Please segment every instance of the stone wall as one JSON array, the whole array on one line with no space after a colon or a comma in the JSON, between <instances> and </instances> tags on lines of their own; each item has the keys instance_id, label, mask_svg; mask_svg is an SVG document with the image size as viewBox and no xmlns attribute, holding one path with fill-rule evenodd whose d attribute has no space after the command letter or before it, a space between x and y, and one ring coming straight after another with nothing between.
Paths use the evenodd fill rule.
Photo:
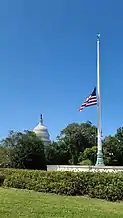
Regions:
<instances>
[{"instance_id":1,"label":"stone wall","mask_svg":"<svg viewBox=\"0 0 123 218\"><path fill-rule=\"evenodd\" d=\"M118 172L123 171L123 166L87 166L71 165L47 165L47 171L72 171L79 172L77 171L93 172L97 171L104 172Z\"/></svg>"}]
</instances>

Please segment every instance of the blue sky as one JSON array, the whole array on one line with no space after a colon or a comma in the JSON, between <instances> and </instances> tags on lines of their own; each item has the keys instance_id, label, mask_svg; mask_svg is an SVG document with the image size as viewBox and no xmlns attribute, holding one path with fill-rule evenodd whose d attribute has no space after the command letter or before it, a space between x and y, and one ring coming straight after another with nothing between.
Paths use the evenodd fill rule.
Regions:
<instances>
[{"instance_id":1,"label":"blue sky","mask_svg":"<svg viewBox=\"0 0 123 218\"><path fill-rule=\"evenodd\" d=\"M84 122L88 120L95 124L97 123L97 110L95 106L84 110L80 113L77 111L80 105L90 93L96 84L96 34L99 30L101 34L101 85L102 107L102 121L103 135L114 134L117 128L123 125L122 110L123 112L123 87L122 89L123 80L123 1L103 0L51 0L23 0L19 1L15 0L5 0L0 2L0 103L0 138L6 137L10 129L22 131L25 129L32 129L39 122L40 113L44 113L44 121L48 128L52 139L54 139L59 133L68 123L77 122Z\"/></svg>"}]
</instances>

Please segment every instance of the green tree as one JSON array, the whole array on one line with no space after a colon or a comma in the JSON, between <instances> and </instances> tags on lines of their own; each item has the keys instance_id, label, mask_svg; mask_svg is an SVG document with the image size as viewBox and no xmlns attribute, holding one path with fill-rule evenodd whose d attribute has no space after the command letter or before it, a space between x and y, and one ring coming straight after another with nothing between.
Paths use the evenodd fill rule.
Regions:
<instances>
[{"instance_id":1,"label":"green tree","mask_svg":"<svg viewBox=\"0 0 123 218\"><path fill-rule=\"evenodd\" d=\"M8 136L8 137L3 140L2 141L2 146L6 148L9 148L9 159L10 161L9 166L13 168L32 169L46 169L46 164L44 152L44 147L43 142L39 139L41 138L37 137L35 133L28 131L23 132L25 133L15 132L11 131Z\"/></svg>"},{"instance_id":2,"label":"green tree","mask_svg":"<svg viewBox=\"0 0 123 218\"><path fill-rule=\"evenodd\" d=\"M9 164L9 149L4 147L0 146L0 167L7 167Z\"/></svg>"},{"instance_id":3,"label":"green tree","mask_svg":"<svg viewBox=\"0 0 123 218\"><path fill-rule=\"evenodd\" d=\"M90 148L95 145L96 141L96 134L97 130L95 126L93 126L91 122L86 122L88 123L80 123L82 124L75 123L69 124L66 128L62 130L59 137L57 138L60 145L63 144L65 145L70 155L70 158L69 163L73 164L77 164L79 159L80 152L83 152L86 148Z\"/></svg>"},{"instance_id":4,"label":"green tree","mask_svg":"<svg viewBox=\"0 0 123 218\"><path fill-rule=\"evenodd\" d=\"M105 138L103 141L103 149L104 161L105 165L114 166L118 166L123 165L123 127L120 127L117 131L115 135L114 136L110 136L106 137ZM93 146L92 148L86 148L82 154L81 152L79 159L79 163L85 160L90 160L94 165L96 161L97 146Z\"/></svg>"},{"instance_id":5,"label":"green tree","mask_svg":"<svg viewBox=\"0 0 123 218\"><path fill-rule=\"evenodd\" d=\"M115 136L115 137L117 141L117 149L116 158L118 161L117 162L120 167L120 165L123 166L123 127L119 127L121 128L118 128L116 133Z\"/></svg>"},{"instance_id":6,"label":"green tree","mask_svg":"<svg viewBox=\"0 0 123 218\"><path fill-rule=\"evenodd\" d=\"M103 149L104 161L105 165L114 166L122 166L123 164L123 127L120 127L117 131L115 135L114 136L110 136L106 137L105 138L103 141ZM82 161L86 160L90 160L94 165L96 161L97 146L93 146L92 148L86 148L83 153L82 152L79 158L79 164Z\"/></svg>"},{"instance_id":7,"label":"green tree","mask_svg":"<svg viewBox=\"0 0 123 218\"><path fill-rule=\"evenodd\" d=\"M119 127L121 128L118 128L116 133L115 136L118 141L120 144L121 145L123 146L123 127Z\"/></svg>"},{"instance_id":8,"label":"green tree","mask_svg":"<svg viewBox=\"0 0 123 218\"><path fill-rule=\"evenodd\" d=\"M117 138L116 140L115 136L109 136L105 138L103 143L103 147L104 161L105 165L113 166L114 165L118 165L118 159L119 153L118 155L119 151L118 153Z\"/></svg>"},{"instance_id":9,"label":"green tree","mask_svg":"<svg viewBox=\"0 0 123 218\"><path fill-rule=\"evenodd\" d=\"M123 164L123 127L122 127L118 129L117 130L117 131L115 135L113 136L109 136L104 139L103 146L104 160L106 165L110 165L114 166L114 165L118 166L122 166Z\"/></svg>"},{"instance_id":10,"label":"green tree","mask_svg":"<svg viewBox=\"0 0 123 218\"><path fill-rule=\"evenodd\" d=\"M68 150L65 144L63 143L59 144L61 143L56 142L52 142L52 143L45 147L45 151L46 161L47 165L64 165L69 164L70 155Z\"/></svg>"},{"instance_id":11,"label":"green tree","mask_svg":"<svg viewBox=\"0 0 123 218\"><path fill-rule=\"evenodd\" d=\"M93 146L92 148L86 148L82 154L81 154L79 158L79 162L86 160L90 160L93 165L96 163L97 150L97 146Z\"/></svg>"}]
</instances>

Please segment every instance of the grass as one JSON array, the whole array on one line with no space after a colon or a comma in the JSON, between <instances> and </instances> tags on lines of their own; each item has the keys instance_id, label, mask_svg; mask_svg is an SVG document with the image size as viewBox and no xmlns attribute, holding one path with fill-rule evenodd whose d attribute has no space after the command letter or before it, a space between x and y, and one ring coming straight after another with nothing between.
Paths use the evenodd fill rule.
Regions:
<instances>
[{"instance_id":1,"label":"grass","mask_svg":"<svg viewBox=\"0 0 123 218\"><path fill-rule=\"evenodd\" d=\"M68 197L60 196L49 194L45 194L39 193L32 191L12 189L6 189L0 188L0 218L97 218L95 217L104 218L122 218L123 216L123 203L113 203L95 199L91 199L83 197Z\"/></svg>"}]
</instances>

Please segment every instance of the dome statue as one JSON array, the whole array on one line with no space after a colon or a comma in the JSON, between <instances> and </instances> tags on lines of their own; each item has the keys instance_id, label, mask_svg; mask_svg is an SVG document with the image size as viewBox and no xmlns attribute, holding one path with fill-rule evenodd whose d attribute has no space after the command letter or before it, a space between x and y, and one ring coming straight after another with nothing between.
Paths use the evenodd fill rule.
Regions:
<instances>
[{"instance_id":1,"label":"dome statue","mask_svg":"<svg viewBox=\"0 0 123 218\"><path fill-rule=\"evenodd\" d=\"M41 139L44 143L45 146L49 144L50 142L50 135L49 135L47 127L43 125L43 118L42 113L40 117L40 121L39 124L33 129L33 133L34 131L36 135L41 138Z\"/></svg>"}]
</instances>

